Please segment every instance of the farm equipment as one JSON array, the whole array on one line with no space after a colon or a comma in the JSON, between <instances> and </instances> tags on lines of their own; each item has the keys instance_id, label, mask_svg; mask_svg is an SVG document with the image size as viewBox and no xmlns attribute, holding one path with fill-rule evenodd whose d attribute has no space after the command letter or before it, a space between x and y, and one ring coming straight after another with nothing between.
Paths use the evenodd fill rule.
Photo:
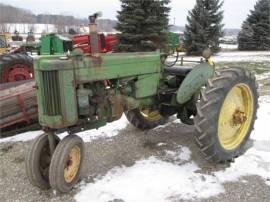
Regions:
<instances>
[{"instance_id":1,"label":"farm equipment","mask_svg":"<svg viewBox=\"0 0 270 202\"><path fill-rule=\"evenodd\" d=\"M19 53L17 54L6 54L0 55L0 84L3 83L18 81L23 80L33 79L34 74L33 65L33 60L31 57L24 54Z\"/></svg>"},{"instance_id":2,"label":"farm equipment","mask_svg":"<svg viewBox=\"0 0 270 202\"><path fill-rule=\"evenodd\" d=\"M4 53L8 52L8 51L10 47L8 43L8 34L2 33L0 33L0 55Z\"/></svg>"},{"instance_id":3,"label":"farm equipment","mask_svg":"<svg viewBox=\"0 0 270 202\"><path fill-rule=\"evenodd\" d=\"M60 55L68 52L73 50L72 43L72 42L69 38L63 37L59 35L55 34L48 34L43 36L42 36L40 40L41 41L39 54L42 55Z\"/></svg>"},{"instance_id":4,"label":"farm equipment","mask_svg":"<svg viewBox=\"0 0 270 202\"><path fill-rule=\"evenodd\" d=\"M35 37L33 32L31 31L29 32L28 33L28 34L26 38L26 42L35 42Z\"/></svg>"},{"instance_id":5,"label":"farm equipment","mask_svg":"<svg viewBox=\"0 0 270 202\"><path fill-rule=\"evenodd\" d=\"M166 67L160 60L161 56L160 52L128 53L100 54L96 24L97 13L89 17L90 23L91 54L83 54L76 52L68 56L41 56L35 62L35 75L38 105L39 121L46 133L35 139L26 156L26 171L30 182L35 186L44 189L52 188L61 192L67 192L79 181L84 155L84 145L82 139L74 134L79 131L103 127L106 123L118 120L124 113L131 124L142 130L151 129L168 121L169 116L176 115L182 122L195 125L194 138L205 158L214 162L223 162L230 161L242 154L253 127L256 116L258 97L254 75L245 69L237 68L229 68L216 71L214 65L211 61L209 51L204 52L205 61L193 67L183 66ZM57 137L56 133L66 131L70 134L61 140Z\"/></svg>"},{"instance_id":6,"label":"farm equipment","mask_svg":"<svg viewBox=\"0 0 270 202\"><path fill-rule=\"evenodd\" d=\"M168 44L170 49L170 53L172 54L176 52L184 52L185 50L183 40L183 35L177 33L171 32L168 33L168 38L169 44Z\"/></svg>"},{"instance_id":7,"label":"farm equipment","mask_svg":"<svg viewBox=\"0 0 270 202\"><path fill-rule=\"evenodd\" d=\"M23 37L21 36L20 35L18 31L17 30L13 33L15 34L12 36L12 41L23 41Z\"/></svg>"},{"instance_id":8,"label":"farm equipment","mask_svg":"<svg viewBox=\"0 0 270 202\"><path fill-rule=\"evenodd\" d=\"M104 53L110 52L113 50L113 46L117 44L118 42L118 40L117 35L113 34L106 35L106 37L103 33L99 33L101 34L98 34L98 44L99 52ZM73 36L72 40L73 46L76 49L80 49L85 53L91 53L91 47L90 43L91 39L89 34L84 34L86 35L81 35Z\"/></svg>"},{"instance_id":9,"label":"farm equipment","mask_svg":"<svg viewBox=\"0 0 270 202\"><path fill-rule=\"evenodd\" d=\"M1 107L0 116L0 136L12 135L17 132L23 132L30 129L37 129L38 125L38 119L36 95L36 91L34 88L35 83L32 79L28 81L23 81L8 83L0 85L0 109Z\"/></svg>"}]
</instances>

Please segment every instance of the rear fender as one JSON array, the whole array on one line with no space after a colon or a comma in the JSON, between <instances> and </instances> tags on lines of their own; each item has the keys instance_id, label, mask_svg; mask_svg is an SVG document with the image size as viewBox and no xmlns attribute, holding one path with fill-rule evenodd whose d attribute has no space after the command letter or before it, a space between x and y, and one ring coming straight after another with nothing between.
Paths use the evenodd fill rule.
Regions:
<instances>
[{"instance_id":1,"label":"rear fender","mask_svg":"<svg viewBox=\"0 0 270 202\"><path fill-rule=\"evenodd\" d=\"M213 66L208 63L203 63L194 67L192 71L187 75L181 84L177 92L177 101L179 104L183 104L190 100L192 96L200 90L202 86L206 85L208 79L212 77L214 73L214 66Z\"/></svg>"}]
</instances>

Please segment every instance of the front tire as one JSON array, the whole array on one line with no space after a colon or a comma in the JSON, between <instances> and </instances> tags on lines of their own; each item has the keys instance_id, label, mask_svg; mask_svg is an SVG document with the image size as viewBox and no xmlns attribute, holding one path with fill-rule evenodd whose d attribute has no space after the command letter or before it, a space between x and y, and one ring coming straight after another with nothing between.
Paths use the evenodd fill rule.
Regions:
<instances>
[{"instance_id":1,"label":"front tire","mask_svg":"<svg viewBox=\"0 0 270 202\"><path fill-rule=\"evenodd\" d=\"M69 135L62 140L57 146L53 155L50 167L49 174L49 179L51 187L59 192L64 193L70 191L72 188L79 180L83 162L84 154L84 145L83 140L79 137L75 135Z\"/></svg>"},{"instance_id":2,"label":"front tire","mask_svg":"<svg viewBox=\"0 0 270 202\"><path fill-rule=\"evenodd\" d=\"M31 184L41 189L45 190L50 188L49 179L49 168L51 160L51 154L49 144L48 134L45 133L35 139L33 143L26 156L26 173L29 180ZM58 137L54 135L56 143L57 145L59 141L60 141Z\"/></svg>"},{"instance_id":3,"label":"front tire","mask_svg":"<svg viewBox=\"0 0 270 202\"><path fill-rule=\"evenodd\" d=\"M194 120L195 124L195 140L205 158L213 162L222 162L231 161L246 151L245 145L248 140L256 119L256 115L258 106L258 97L257 86L254 75L247 70L240 68L228 68L216 72L214 78L210 79L205 89L201 93L201 97L200 101L197 105L197 114Z\"/></svg>"}]
</instances>

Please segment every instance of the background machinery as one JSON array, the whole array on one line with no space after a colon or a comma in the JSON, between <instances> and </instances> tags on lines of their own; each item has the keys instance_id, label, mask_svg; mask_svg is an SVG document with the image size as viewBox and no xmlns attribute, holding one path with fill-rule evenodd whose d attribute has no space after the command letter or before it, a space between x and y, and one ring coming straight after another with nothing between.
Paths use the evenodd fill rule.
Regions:
<instances>
[{"instance_id":1,"label":"background machinery","mask_svg":"<svg viewBox=\"0 0 270 202\"><path fill-rule=\"evenodd\" d=\"M10 47L8 43L9 38L12 37L7 33L0 33L0 55L5 53L8 52L8 51Z\"/></svg>"}]
</instances>

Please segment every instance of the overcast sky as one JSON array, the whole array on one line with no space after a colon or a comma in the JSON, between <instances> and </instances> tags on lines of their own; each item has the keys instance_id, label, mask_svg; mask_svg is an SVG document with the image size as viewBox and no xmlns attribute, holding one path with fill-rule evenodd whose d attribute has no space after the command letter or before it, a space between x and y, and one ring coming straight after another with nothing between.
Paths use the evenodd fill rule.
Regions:
<instances>
[{"instance_id":1,"label":"overcast sky","mask_svg":"<svg viewBox=\"0 0 270 202\"><path fill-rule=\"evenodd\" d=\"M104 18L116 19L117 12L116 11L120 9L120 0L0 0L1 3L9 4L12 5L30 10L36 14L44 13L51 14L64 14L73 15L76 17L86 17L90 14L97 11L102 11ZM254 6L257 0L224 0L224 23L226 28L240 28L243 20L244 20L249 12ZM170 6L172 9L170 15L170 23L173 24L174 20L176 25L185 25L188 12L190 10L194 7L196 0L171 0Z\"/></svg>"}]
</instances>

